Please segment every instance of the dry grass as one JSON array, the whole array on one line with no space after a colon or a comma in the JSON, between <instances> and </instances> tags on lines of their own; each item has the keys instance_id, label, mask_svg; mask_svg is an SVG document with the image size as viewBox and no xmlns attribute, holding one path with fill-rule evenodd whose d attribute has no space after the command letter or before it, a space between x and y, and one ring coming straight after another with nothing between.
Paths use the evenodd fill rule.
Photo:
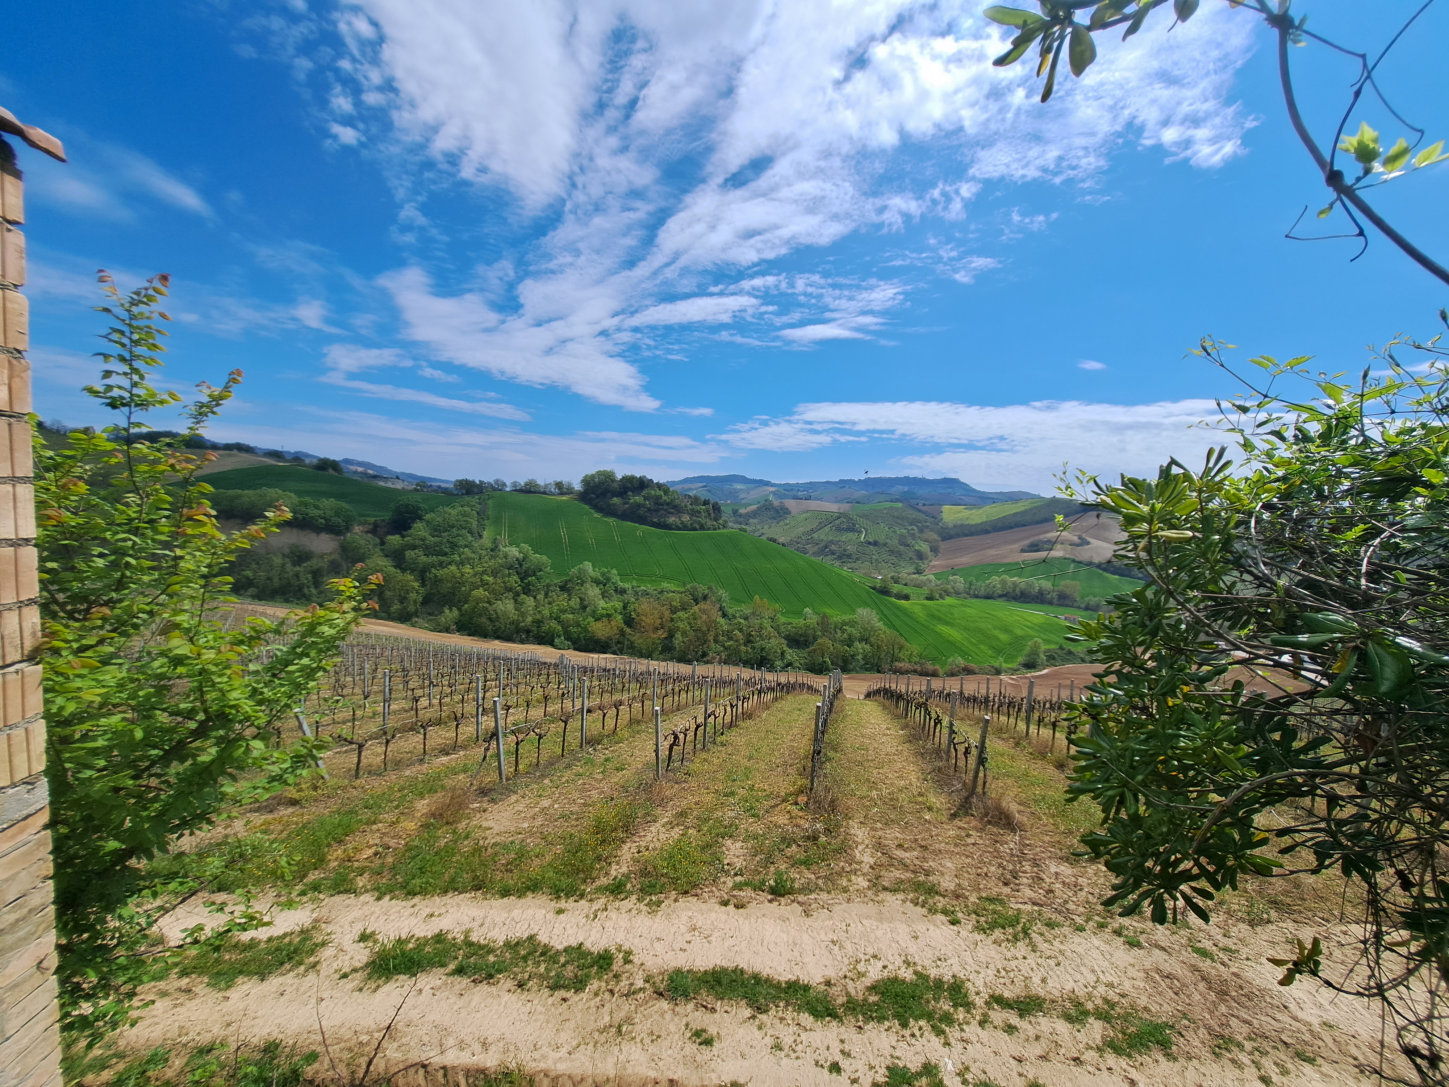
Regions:
<instances>
[{"instance_id":1,"label":"dry grass","mask_svg":"<svg viewBox=\"0 0 1449 1087\"><path fill-rule=\"evenodd\" d=\"M987 825L1018 833L1025 831L1028 827L1016 805L1011 799L1000 795L978 795L969 800L967 807L969 812Z\"/></svg>"}]
</instances>

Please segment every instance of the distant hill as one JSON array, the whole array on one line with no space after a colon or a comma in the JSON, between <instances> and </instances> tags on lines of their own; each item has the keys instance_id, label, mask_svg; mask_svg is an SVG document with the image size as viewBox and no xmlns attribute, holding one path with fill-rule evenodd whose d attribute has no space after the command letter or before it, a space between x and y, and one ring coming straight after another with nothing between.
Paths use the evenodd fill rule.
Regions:
<instances>
[{"instance_id":1,"label":"distant hill","mask_svg":"<svg viewBox=\"0 0 1449 1087\"><path fill-rule=\"evenodd\" d=\"M523 544L548 557L555 575L562 576L582 562L617 571L623 580L635 584L682 589L692 582L715 585L726 592L732 602L746 605L757 596L799 618L807 611L849 616L866 607L929 659L942 663L954 656L981 664L1015 664L1033 638L1048 646L1064 646L1071 626L1039 606L1025 607L995 600L896 600L876 593L874 581L736 530L678 532L656 529L601 516L573 498L499 492L489 494L488 535L505 544Z\"/></svg>"},{"instance_id":2,"label":"distant hill","mask_svg":"<svg viewBox=\"0 0 1449 1087\"><path fill-rule=\"evenodd\" d=\"M725 503L745 503L766 499L801 499L854 504L868 504L884 501L899 501L914 505L937 506L951 505L978 506L1039 497L1027 491L987 492L954 478L898 477L878 477L782 483L738 475L698 475L670 482L669 487Z\"/></svg>"}]
</instances>

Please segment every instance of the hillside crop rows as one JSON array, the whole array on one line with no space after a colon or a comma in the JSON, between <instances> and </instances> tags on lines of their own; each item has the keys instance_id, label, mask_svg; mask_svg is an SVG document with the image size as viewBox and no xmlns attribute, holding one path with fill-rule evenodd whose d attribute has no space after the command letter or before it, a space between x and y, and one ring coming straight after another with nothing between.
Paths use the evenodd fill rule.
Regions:
<instances>
[{"instance_id":1,"label":"hillside crop rows","mask_svg":"<svg viewBox=\"0 0 1449 1087\"><path fill-rule=\"evenodd\" d=\"M1047 498L1035 498L993 504L985 506L946 505L941 508L941 520L948 524L981 524L1039 508L1049 502Z\"/></svg>"},{"instance_id":2,"label":"hillside crop rows","mask_svg":"<svg viewBox=\"0 0 1449 1087\"><path fill-rule=\"evenodd\" d=\"M1106 572L1094 566L1083 564L1069 558L1034 558L1024 556L1020 562L990 563L939 571L933 575L940 580L956 576L967 582L977 582L996 577L1006 577L1027 580L1043 580L1053 585L1066 581L1079 583L1081 598L1103 597L1137 588L1143 583L1138 580Z\"/></svg>"},{"instance_id":3,"label":"hillside crop rows","mask_svg":"<svg viewBox=\"0 0 1449 1087\"><path fill-rule=\"evenodd\" d=\"M694 583L718 586L737 604L747 604L757 595L795 618L810 610L818 614L850 615L863 608L875 611L886 626L930 659L944 662L953 656L979 663L1015 663L1034 638L1049 646L1063 645L1070 628L1059 619L1006 602L978 600L897 601L873 592L874 581L798 554L789 549L737 531L670 532L608 519L571 499L509 493L489 497L489 534L511 544L524 544L548 557L559 577L582 562L617 570L624 580L638 584L678 588Z\"/></svg>"}]
</instances>

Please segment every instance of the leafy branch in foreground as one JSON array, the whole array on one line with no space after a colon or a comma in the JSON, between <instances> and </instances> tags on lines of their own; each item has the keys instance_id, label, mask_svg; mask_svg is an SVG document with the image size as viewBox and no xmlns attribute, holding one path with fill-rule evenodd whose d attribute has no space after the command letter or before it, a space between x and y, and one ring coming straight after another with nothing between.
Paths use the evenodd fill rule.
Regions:
<instances>
[{"instance_id":1,"label":"leafy branch in foreground","mask_svg":"<svg viewBox=\"0 0 1449 1087\"><path fill-rule=\"evenodd\" d=\"M1104 670L1075 711L1082 729L1070 793L1100 806L1103 826L1082 841L1116 878L1107 904L1163 922L1185 911L1205 921L1218 894L1247 875L1338 872L1362 892L1362 957L1330 978L1317 937L1281 961L1285 985L1306 974L1340 990L1379 999L1401 1051L1424 1083L1443 1083L1449 1051L1449 568L1449 373L1437 338L1426 344L1396 341L1356 384L1307 370L1308 359L1252 359L1267 375L1223 408L1237 445L1237 465L1219 448L1196 470L1171 461L1153 478L1081 479L1077 495L1122 518L1121 559L1149 576L1150 584L1112 598L1116 613L1081 626ZM1206 340L1201 353L1221 367L1225 345ZM1395 355L1406 348L1423 353L1423 365L1406 366ZM1279 390L1286 382L1307 387L1296 397Z\"/></svg>"},{"instance_id":2,"label":"leafy branch in foreground","mask_svg":"<svg viewBox=\"0 0 1449 1087\"><path fill-rule=\"evenodd\" d=\"M147 441L147 413L181 404L181 396L150 384L160 356L166 276L124 295L101 273L108 304L97 308L111 319L99 383L85 390L121 419L98 431L77 430L55 444L36 439L36 470L45 685L62 1013L66 1026L93 1041L128 1018L136 989L150 974L160 954L151 927L168 905L201 889L181 881L157 882L145 865L186 834L210 826L222 806L240 795L263 794L314 770L315 744L282 742L279 724L324 673L364 605L361 586L349 579L335 580L333 602L274 622L252 619L235 629L227 622L228 580L220 570L238 554L280 526L289 514L279 507L242 532L224 533L204 497L211 489L195 475L205 461L182 448L233 394L240 372L182 409L186 433ZM257 920L242 908L226 923L233 928Z\"/></svg>"},{"instance_id":3,"label":"leafy branch in foreground","mask_svg":"<svg viewBox=\"0 0 1449 1087\"><path fill-rule=\"evenodd\" d=\"M1401 118L1380 89L1375 75L1390 51L1434 0L1428 0L1400 27L1376 58L1340 45L1307 29L1307 17L1294 18L1288 0L1225 0L1231 6L1260 16L1275 34L1280 87L1291 125L1333 196L1317 217L1324 218L1340 207L1353 223L1354 233L1343 236L1361 239L1366 248L1368 238L1359 220L1364 219L1430 274L1449 285L1449 270L1394 227L1364 198L1363 191L1412 171L1449 160L1442 139L1415 152L1425 133ZM1079 78L1097 60L1096 34L1124 26L1123 40L1134 36L1155 12L1168 6L1168 0L1038 0L1039 12L1002 5L989 6L984 13L989 20L1017 30L1007 50L992 62L999 67L1013 65L1035 46L1038 56L1037 77L1045 76L1040 100L1045 104L1054 93L1060 60L1065 53L1071 73ZM1289 58L1289 48L1312 41L1356 60L1360 69L1345 109L1326 151L1309 131L1301 115ZM1415 132L1414 144L1401 137L1385 152L1378 132L1363 121L1354 136L1344 134L1365 93L1372 92L1389 114ZM1174 24L1187 22L1199 11L1199 0L1171 0ZM1358 167L1357 176L1351 176L1337 162L1341 152Z\"/></svg>"}]
</instances>

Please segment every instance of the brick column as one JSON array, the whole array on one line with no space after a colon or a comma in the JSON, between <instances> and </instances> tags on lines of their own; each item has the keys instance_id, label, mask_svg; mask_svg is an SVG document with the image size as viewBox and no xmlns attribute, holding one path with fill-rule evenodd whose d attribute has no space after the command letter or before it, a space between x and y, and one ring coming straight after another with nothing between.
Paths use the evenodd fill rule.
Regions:
<instances>
[{"instance_id":1,"label":"brick column","mask_svg":"<svg viewBox=\"0 0 1449 1087\"><path fill-rule=\"evenodd\" d=\"M42 718L41 671L35 657L40 630L30 427L26 417L31 408L27 301L19 290L25 281L23 186L13 147L0 136L0 1087L60 1087L59 1042L56 992L48 797L45 778L45 730ZM0 128L61 159L59 144L0 110Z\"/></svg>"}]
</instances>

